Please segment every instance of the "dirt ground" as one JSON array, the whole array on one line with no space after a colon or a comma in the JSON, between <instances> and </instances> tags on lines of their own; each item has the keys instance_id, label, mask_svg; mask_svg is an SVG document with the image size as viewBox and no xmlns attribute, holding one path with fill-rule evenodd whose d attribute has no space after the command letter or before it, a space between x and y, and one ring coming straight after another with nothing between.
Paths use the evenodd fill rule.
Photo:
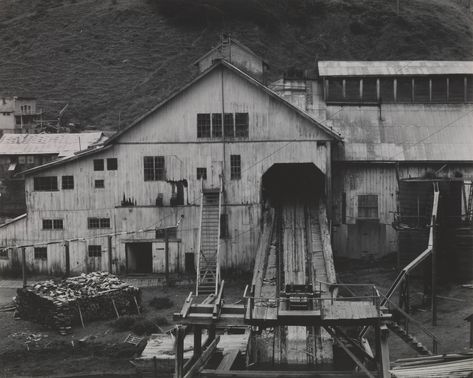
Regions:
<instances>
[{"instance_id":1,"label":"dirt ground","mask_svg":"<svg viewBox=\"0 0 473 378\"><path fill-rule=\"evenodd\" d=\"M88 323L84 329L80 326L74 327L72 335L62 336L38 324L13 318L13 312L0 312L0 377L37 376L61 376L77 374L106 372L124 376L134 376L135 371L129 361L136 352L135 348L123 342L130 331L117 331L111 326L112 320ZM421 281L411 280L411 298L414 309L413 316L440 339L439 353L467 351L469 339L468 324L463 319L473 312L473 289L463 288L460 284L443 285L439 289L439 296L451 299L439 299L438 327L431 326L431 314L428 307L422 307ZM172 327L172 314L180 309L186 297L194 288L189 285L169 288L142 288L142 294L145 318L152 319L160 316L168 318L169 324L161 327L166 329ZM395 270L377 265L368 268L361 266L337 267L340 281L347 283L374 283L382 292L386 292L396 275ZM415 356L415 352L391 332L390 339L391 360L403 357ZM225 290L225 299L228 304L240 300L247 280L226 281ZM157 310L148 304L153 297L169 297L174 303L172 308ZM13 289L0 288L0 306L9 303L17 291ZM427 341L415 327L410 330L422 341Z\"/></svg>"}]
</instances>

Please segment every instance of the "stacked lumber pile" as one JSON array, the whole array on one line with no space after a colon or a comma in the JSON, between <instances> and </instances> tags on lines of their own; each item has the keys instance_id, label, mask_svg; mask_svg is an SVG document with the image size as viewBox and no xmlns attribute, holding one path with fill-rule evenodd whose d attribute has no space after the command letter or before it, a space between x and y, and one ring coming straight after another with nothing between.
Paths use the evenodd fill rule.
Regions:
<instances>
[{"instance_id":1,"label":"stacked lumber pile","mask_svg":"<svg viewBox=\"0 0 473 378\"><path fill-rule=\"evenodd\" d=\"M449 354L412 358L396 360L392 365L390 372L392 376L401 378L408 377L435 377L439 378L462 377L471 377L473 373L473 353L454 354Z\"/></svg>"},{"instance_id":2,"label":"stacked lumber pile","mask_svg":"<svg viewBox=\"0 0 473 378\"><path fill-rule=\"evenodd\" d=\"M126 314L135 314L140 311L141 301L141 293L139 289L124 282L115 276L106 272L94 272L89 274L83 274L79 276L60 280L50 280L36 283L31 286L17 290L16 302L18 313L21 318L35 321L57 330L61 334L67 334L72 332L72 326L76 324L84 324L90 321L102 319L109 319Z\"/></svg>"}]
</instances>

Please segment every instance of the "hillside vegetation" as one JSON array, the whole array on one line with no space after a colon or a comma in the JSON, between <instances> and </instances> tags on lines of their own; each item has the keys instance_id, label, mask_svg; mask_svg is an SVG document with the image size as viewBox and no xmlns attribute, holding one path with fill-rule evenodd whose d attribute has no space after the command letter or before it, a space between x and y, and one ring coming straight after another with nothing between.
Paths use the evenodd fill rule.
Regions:
<instances>
[{"instance_id":1,"label":"hillside vegetation","mask_svg":"<svg viewBox=\"0 0 473 378\"><path fill-rule=\"evenodd\" d=\"M395 0L43 0L0 0L0 26L2 45L0 81L2 95L32 95L52 103L63 100L70 104L68 109L73 121L102 128L114 129L122 127L157 103L162 98L189 80L196 73L191 63L217 43L222 30L230 33L265 58L271 65L271 78L276 78L289 68L309 69L314 67L315 59L367 59L372 60L395 59L473 59L473 21L471 13L454 0L401 0L401 13L397 16Z\"/></svg>"}]
</instances>

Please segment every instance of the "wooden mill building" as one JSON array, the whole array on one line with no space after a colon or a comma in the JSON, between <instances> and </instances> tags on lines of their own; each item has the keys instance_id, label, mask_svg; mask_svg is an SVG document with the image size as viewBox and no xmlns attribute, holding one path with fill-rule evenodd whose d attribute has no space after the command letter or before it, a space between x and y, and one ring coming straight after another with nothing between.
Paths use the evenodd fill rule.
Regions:
<instances>
[{"instance_id":1,"label":"wooden mill building","mask_svg":"<svg viewBox=\"0 0 473 378\"><path fill-rule=\"evenodd\" d=\"M400 210L403 184L407 179L428 177L460 182L459 192L452 197L460 216L472 209L468 201L473 173L473 62L319 62L310 75L284 78L268 86L260 82L267 63L239 43L233 48L222 45L195 63L202 69L195 79L97 148L25 171L27 214L0 227L0 266L7 270L18 262L18 247L24 246L30 270L60 272L67 266L71 271L109 270L115 272L180 272L193 270L201 240L201 205L203 192L221 192L218 228L221 269L251 271L261 230L261 213L270 188L291 184L302 187L310 180L314 196L325 198L332 227L332 242L335 256L378 258L399 250L399 234L391 225ZM170 241L163 241L165 227ZM407 196L407 202L418 201Z\"/></svg>"}]
</instances>

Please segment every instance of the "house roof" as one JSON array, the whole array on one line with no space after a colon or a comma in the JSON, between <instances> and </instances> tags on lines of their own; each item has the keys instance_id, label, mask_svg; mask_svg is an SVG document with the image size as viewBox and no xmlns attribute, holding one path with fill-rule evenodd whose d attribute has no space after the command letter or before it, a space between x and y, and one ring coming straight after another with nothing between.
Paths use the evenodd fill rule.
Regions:
<instances>
[{"instance_id":1,"label":"house roof","mask_svg":"<svg viewBox=\"0 0 473 378\"><path fill-rule=\"evenodd\" d=\"M318 61L319 76L323 77L332 76L403 76L446 75L462 74L467 75L473 74L473 61Z\"/></svg>"},{"instance_id":2,"label":"house roof","mask_svg":"<svg viewBox=\"0 0 473 378\"><path fill-rule=\"evenodd\" d=\"M234 38L230 38L230 43L232 43L236 45L245 51L254 56L262 60L265 65L269 64L260 56L248 47ZM222 43L220 42L219 44L210 50L191 64L196 65L198 64L198 63L212 54L222 47Z\"/></svg>"},{"instance_id":3,"label":"house roof","mask_svg":"<svg viewBox=\"0 0 473 378\"><path fill-rule=\"evenodd\" d=\"M103 132L93 132L91 133L82 133L42 134L4 134L0 141L0 155L27 155L56 154L60 157L72 156L75 152L88 149L90 146L103 140Z\"/></svg>"}]
</instances>

